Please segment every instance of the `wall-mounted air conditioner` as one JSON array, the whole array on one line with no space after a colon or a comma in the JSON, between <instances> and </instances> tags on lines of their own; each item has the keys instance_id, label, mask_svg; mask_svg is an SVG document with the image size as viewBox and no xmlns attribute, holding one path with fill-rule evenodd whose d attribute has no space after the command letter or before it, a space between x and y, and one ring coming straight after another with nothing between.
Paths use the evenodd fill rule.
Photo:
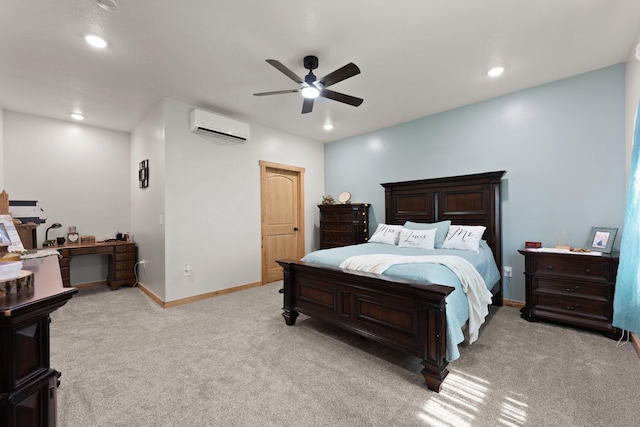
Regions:
<instances>
[{"instance_id":1,"label":"wall-mounted air conditioner","mask_svg":"<svg viewBox=\"0 0 640 427\"><path fill-rule=\"evenodd\" d=\"M232 140L239 143L244 143L250 137L250 128L248 124L236 120L198 109L194 109L190 115L191 131Z\"/></svg>"}]
</instances>

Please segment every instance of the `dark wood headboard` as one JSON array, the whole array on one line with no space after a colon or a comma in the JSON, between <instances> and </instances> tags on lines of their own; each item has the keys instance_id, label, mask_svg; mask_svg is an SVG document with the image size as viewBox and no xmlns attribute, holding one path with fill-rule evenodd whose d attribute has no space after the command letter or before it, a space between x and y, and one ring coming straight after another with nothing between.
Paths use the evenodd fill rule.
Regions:
<instances>
[{"instance_id":1,"label":"dark wood headboard","mask_svg":"<svg viewBox=\"0 0 640 427\"><path fill-rule=\"evenodd\" d=\"M502 177L506 171L495 171L486 173L410 181L380 184L385 188L385 223L402 225L407 221L431 223L451 219L452 224L467 225L481 225L487 227L483 237L491 248L501 275L502 273L501 201L500 190Z\"/></svg>"}]
</instances>

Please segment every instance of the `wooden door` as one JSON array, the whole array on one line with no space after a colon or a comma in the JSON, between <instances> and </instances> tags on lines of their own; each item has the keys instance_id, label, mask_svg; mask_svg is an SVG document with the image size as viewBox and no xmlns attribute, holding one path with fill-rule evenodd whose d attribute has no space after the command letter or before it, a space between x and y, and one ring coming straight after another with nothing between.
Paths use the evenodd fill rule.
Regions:
<instances>
[{"instance_id":1,"label":"wooden door","mask_svg":"<svg viewBox=\"0 0 640 427\"><path fill-rule=\"evenodd\" d=\"M282 269L275 260L286 259L300 259L304 254L304 204L303 199L304 169L296 167L260 161L261 173L261 186L262 248L262 283L264 284L283 279Z\"/></svg>"}]
</instances>

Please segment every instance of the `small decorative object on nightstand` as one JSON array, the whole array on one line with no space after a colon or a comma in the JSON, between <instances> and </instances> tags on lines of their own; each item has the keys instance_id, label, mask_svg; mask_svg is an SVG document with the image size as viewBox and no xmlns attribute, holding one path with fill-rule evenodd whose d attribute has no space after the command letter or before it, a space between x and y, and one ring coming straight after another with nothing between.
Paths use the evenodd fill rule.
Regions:
<instances>
[{"instance_id":1,"label":"small decorative object on nightstand","mask_svg":"<svg viewBox=\"0 0 640 427\"><path fill-rule=\"evenodd\" d=\"M555 252L546 252L542 249L518 251L525 257L526 306L521 309L521 317L529 321L546 320L599 331L610 338L620 338L620 331L612 326L614 289L619 258L617 254L592 255L587 253Z\"/></svg>"},{"instance_id":2,"label":"small decorative object on nightstand","mask_svg":"<svg viewBox=\"0 0 640 427\"><path fill-rule=\"evenodd\" d=\"M367 242L369 237L368 230L368 216L369 204L353 203L345 204L319 205L320 213L320 248L323 249Z\"/></svg>"}]
</instances>

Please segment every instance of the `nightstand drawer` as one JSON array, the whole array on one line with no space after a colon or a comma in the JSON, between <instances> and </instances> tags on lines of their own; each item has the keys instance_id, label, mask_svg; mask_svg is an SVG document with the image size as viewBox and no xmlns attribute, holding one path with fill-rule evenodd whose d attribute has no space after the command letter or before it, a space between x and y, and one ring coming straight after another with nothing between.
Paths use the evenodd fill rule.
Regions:
<instances>
[{"instance_id":1,"label":"nightstand drawer","mask_svg":"<svg viewBox=\"0 0 640 427\"><path fill-rule=\"evenodd\" d=\"M609 281L610 274L609 263L605 262L600 262L590 259L597 257L588 255L581 256L590 258L583 261L569 261L566 259L561 259L549 257L541 257L535 260L533 273L537 275L545 275L547 274L562 275L584 278L590 280L596 280Z\"/></svg>"},{"instance_id":2,"label":"nightstand drawer","mask_svg":"<svg viewBox=\"0 0 640 427\"><path fill-rule=\"evenodd\" d=\"M573 298L561 295L556 295L551 293L535 292L534 295L536 309L545 309L569 315L579 315L588 316L598 320L607 321L611 316L609 303L605 300L597 299L573 297Z\"/></svg>"},{"instance_id":3,"label":"nightstand drawer","mask_svg":"<svg viewBox=\"0 0 640 427\"><path fill-rule=\"evenodd\" d=\"M554 292L569 296L576 296L586 295L600 297L606 300L609 298L610 287L605 283L601 284L594 282L585 282L575 281L565 278L560 277L556 278L544 277L537 277L533 279L533 289L549 292Z\"/></svg>"}]
</instances>

